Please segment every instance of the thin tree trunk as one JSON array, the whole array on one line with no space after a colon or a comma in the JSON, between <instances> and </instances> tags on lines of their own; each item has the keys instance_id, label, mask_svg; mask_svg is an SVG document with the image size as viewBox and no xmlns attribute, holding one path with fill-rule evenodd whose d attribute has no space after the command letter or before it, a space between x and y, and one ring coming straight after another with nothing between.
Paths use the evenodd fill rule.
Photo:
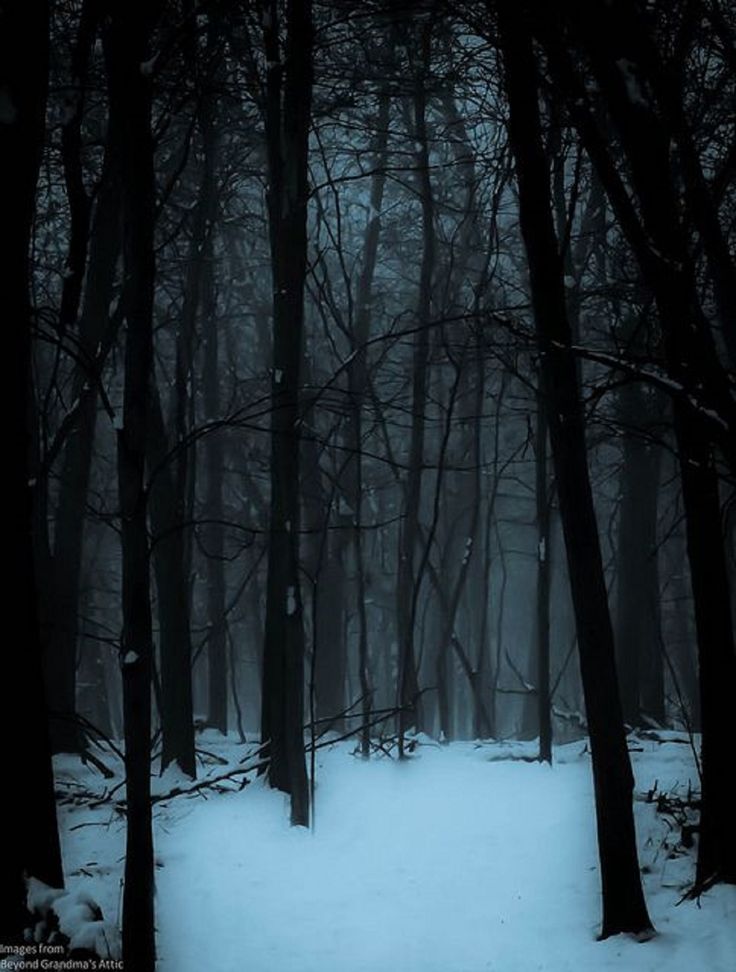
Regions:
<instances>
[{"instance_id":1,"label":"thin tree trunk","mask_svg":"<svg viewBox=\"0 0 736 972\"><path fill-rule=\"evenodd\" d=\"M496 689L498 684L500 649L496 653L496 658L489 673L485 671L491 657L490 618L490 605L493 539L492 528L494 524L496 503L500 481L499 455L500 451L501 412L506 388L506 372L502 376L496 404L493 439L492 476L491 492L488 498L483 529L482 604L476 665L471 678L474 701L473 733L478 739L485 734L491 738L497 735L497 706ZM505 591L505 570L504 566L504 580L499 593L499 613L501 613ZM482 349L479 347L477 368L483 370ZM480 441L476 447L480 467ZM479 428L475 433L478 440ZM487 698L487 704L480 704Z\"/></svg>"},{"instance_id":2,"label":"thin tree trunk","mask_svg":"<svg viewBox=\"0 0 736 972\"><path fill-rule=\"evenodd\" d=\"M474 725L481 727L480 731L474 733L478 739L484 731L491 735L493 720L490 709L486 704L479 679L466 650L455 632L451 631L448 640L467 679L472 695L474 707ZM447 618L452 611L440 577L435 567L429 561L428 566L429 577L440 604L441 613ZM440 724L442 725L442 718L440 714Z\"/></svg>"},{"instance_id":3,"label":"thin tree trunk","mask_svg":"<svg viewBox=\"0 0 736 972\"><path fill-rule=\"evenodd\" d=\"M225 460L225 442L220 430L210 432L205 441L206 478L205 515L208 522L203 532L203 545L207 560L207 616L209 625L208 656L208 724L224 734L228 732L228 669L227 652L226 589L224 536L223 479ZM209 233L203 255L205 261L202 308L205 325L203 391L205 419L214 424L220 417L219 337L219 323L216 317L212 237ZM232 689L235 693L234 670L231 666L230 675Z\"/></svg>"},{"instance_id":4,"label":"thin tree trunk","mask_svg":"<svg viewBox=\"0 0 736 972\"><path fill-rule=\"evenodd\" d=\"M114 291L115 270L120 251L120 182L118 170L118 151L113 122L108 133L105 165L92 224L89 262L79 327L80 347L93 374L80 367L75 380L74 399L79 403L74 430L67 433L60 474L53 549L53 573L49 580L48 592L51 602L44 639L46 644L46 677L49 694L52 744L55 752L79 752L84 746L74 717L76 706L76 670L79 623L80 577L83 564L86 513L98 407L98 379L104 358L98 350L103 343L111 344L109 309Z\"/></svg>"},{"instance_id":5,"label":"thin tree trunk","mask_svg":"<svg viewBox=\"0 0 736 972\"><path fill-rule=\"evenodd\" d=\"M349 538L349 530L331 528L336 505L334 491L326 480L320 465L321 445L313 438L302 440L302 454L304 465L302 484L304 525L308 535L303 544L304 569L311 580L313 591L312 621L317 635L312 638L314 653L312 662L313 668L315 714L318 719L334 719L328 726L341 731L343 724L340 715L345 707L345 677L347 661L347 649L345 617L346 601L345 556Z\"/></svg>"},{"instance_id":6,"label":"thin tree trunk","mask_svg":"<svg viewBox=\"0 0 736 972\"><path fill-rule=\"evenodd\" d=\"M687 551L684 524L670 541L670 575L666 582L671 606L671 618L665 643L667 648L672 654L683 696L683 720L695 732L700 732L701 726L699 688L697 665L697 638L694 628L694 613L692 607L692 589L687 562Z\"/></svg>"},{"instance_id":7,"label":"thin tree trunk","mask_svg":"<svg viewBox=\"0 0 736 972\"><path fill-rule=\"evenodd\" d=\"M351 536L356 576L356 603L358 623L358 662L362 701L361 755L366 759L370 753L370 713L372 708L373 696L369 662L369 634L365 599L367 594L364 554L362 514L363 508L363 464L362 460L364 400L370 384L365 346L370 336L372 313L373 284L377 262L388 157L388 136L391 102L388 90L383 90L379 96L373 152L374 156L368 219L364 238L361 269L358 282L353 340L354 356L348 369L349 408L347 438L350 455L344 474L349 505L352 510L353 524Z\"/></svg>"},{"instance_id":8,"label":"thin tree trunk","mask_svg":"<svg viewBox=\"0 0 736 972\"><path fill-rule=\"evenodd\" d=\"M175 761L185 774L194 779L196 773L191 664L190 594L185 541L186 519L183 496L167 451L168 444L158 389L153 383L152 375L148 417L147 455L152 473L148 495L151 523L153 564L157 595L157 615L159 623L161 699L160 708L162 739L161 770Z\"/></svg>"},{"instance_id":9,"label":"thin tree trunk","mask_svg":"<svg viewBox=\"0 0 736 972\"><path fill-rule=\"evenodd\" d=\"M659 617L659 575L657 567L657 515L661 451L655 443L647 442L635 428L625 436L621 474L621 503L618 533L617 605L616 632L618 669L624 719L632 727L645 726L647 717L662 725L664 721L664 678ZM629 427L647 413L648 402L639 387L628 385L623 388L620 397L624 428Z\"/></svg>"},{"instance_id":10,"label":"thin tree trunk","mask_svg":"<svg viewBox=\"0 0 736 972\"><path fill-rule=\"evenodd\" d=\"M172 417L174 450L169 452L170 437L166 433L158 391L152 392L151 459L156 472L151 488L151 519L155 539L154 562L158 596L162 702L162 770L175 761L190 778L196 775L191 662L190 584L191 547L188 524L192 518L193 488L196 465L192 446L186 443L194 394L192 389L194 336L207 276L212 270L213 227L216 219L218 201L216 181L217 147L211 91L205 86L199 116L203 147L203 165L193 219L177 345L175 376L170 413ZM222 612L208 647L210 656L219 649L220 677L210 678L210 688L218 686L220 705L218 721L225 732L227 728L226 634ZM222 569L222 539L209 533L222 533L221 516L214 512L206 528L207 539L215 546L215 559ZM216 369L217 343L214 322L210 322L208 343L214 341ZM216 42L211 25L208 44L210 59ZM208 436L208 448L218 450L217 434ZM209 395L212 391L212 375L207 373ZM206 357L206 368L212 368L213 362ZM210 76L204 83L213 84Z\"/></svg>"},{"instance_id":11,"label":"thin tree trunk","mask_svg":"<svg viewBox=\"0 0 736 972\"><path fill-rule=\"evenodd\" d=\"M440 579L443 591L449 587L451 594L440 599L441 615L440 636L435 664L440 725L440 733L445 740L451 740L454 736L451 714L451 691L454 669L450 660L450 647L460 645L455 630L460 606L466 587L475 551L480 515L481 488L480 464L477 460L471 474L470 496L465 496L464 490L460 490L460 514L453 517L450 530L460 541L459 547L449 539ZM435 512L439 514L441 489L445 475L445 444L449 441L459 389L467 373L467 347L463 347L455 367L457 373L449 394L444 441L440 456L435 493ZM471 435L476 444L467 443L461 458L467 460L467 453L477 451L478 421L473 421ZM453 584L449 580L448 556L459 554L460 563ZM471 396L471 409L477 417L481 406L482 387ZM442 505L452 513L453 503L446 501ZM467 430L468 417L460 420ZM474 680L471 672L469 676L472 689Z\"/></svg>"},{"instance_id":12,"label":"thin tree trunk","mask_svg":"<svg viewBox=\"0 0 736 972\"><path fill-rule=\"evenodd\" d=\"M149 56L149 37L158 12L158 3L141 9L136 5L114 7L106 35L111 114L121 131L121 168L123 172L123 242L126 300L125 384L122 428L118 434L118 479L121 516L123 628L121 650L125 744L127 832L123 905L123 961L137 972L154 972L156 965L153 893L153 843L150 792L151 686L153 655L150 586L150 555L147 525L147 499L144 479L153 370L153 305L155 280L154 229L155 186L151 124L151 79L140 69Z\"/></svg>"},{"instance_id":13,"label":"thin tree trunk","mask_svg":"<svg viewBox=\"0 0 736 972\"><path fill-rule=\"evenodd\" d=\"M537 400L537 420L535 450L535 488L537 535L536 613L537 669L536 687L537 691L539 742L539 761L552 764L552 735L550 681L550 612L551 566L550 493L547 468L547 451L548 429L546 404L538 393Z\"/></svg>"},{"instance_id":14,"label":"thin tree trunk","mask_svg":"<svg viewBox=\"0 0 736 972\"><path fill-rule=\"evenodd\" d=\"M418 325L412 360L412 418L407 477L404 489L403 517L399 539L397 579L397 627L399 656L398 677L398 700L402 710L399 717L399 754L403 756L404 734L413 722L420 729L422 719L414 641L420 579L416 575L414 562L418 544L425 443L429 348L429 328L432 309L432 290L436 259L436 247L433 197L429 166L429 151L426 112L427 106L426 77L431 57L431 25L424 25L421 34L420 64L416 69L413 104L415 137L417 145L418 187L422 213L422 256L416 317Z\"/></svg>"}]
</instances>

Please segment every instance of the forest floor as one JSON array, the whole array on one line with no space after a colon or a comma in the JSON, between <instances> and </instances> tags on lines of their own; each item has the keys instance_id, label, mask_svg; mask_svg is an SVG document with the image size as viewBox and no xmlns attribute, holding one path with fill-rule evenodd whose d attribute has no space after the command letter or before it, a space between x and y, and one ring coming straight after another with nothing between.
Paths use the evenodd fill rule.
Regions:
<instances>
[{"instance_id":1,"label":"forest floor","mask_svg":"<svg viewBox=\"0 0 736 972\"><path fill-rule=\"evenodd\" d=\"M590 766L584 740L556 748L554 768L522 761L534 748L520 743L457 743L441 747L425 739L406 764L384 757L364 763L345 742L318 752L316 811L313 831L289 827L286 799L257 780L238 790L239 780L222 784L234 792L207 790L156 804L156 899L160 972L596 972L731 972L736 958L736 888L721 886L678 904L693 875L693 850L681 847L681 823L691 819L678 805L698 779L686 736L664 732L665 742L637 738L630 741L637 784L636 818L648 905L659 935L644 944L623 936L597 942L600 903ZM93 770L64 757L57 762L57 784L64 797L60 814L69 887L93 894L111 920L118 919L124 830L122 815L108 804L90 808L88 791L110 789ZM244 748L206 731L198 739L202 749L235 767ZM165 793L180 782L170 772L156 781L156 792ZM204 775L223 775L228 767L209 761Z\"/></svg>"}]
</instances>

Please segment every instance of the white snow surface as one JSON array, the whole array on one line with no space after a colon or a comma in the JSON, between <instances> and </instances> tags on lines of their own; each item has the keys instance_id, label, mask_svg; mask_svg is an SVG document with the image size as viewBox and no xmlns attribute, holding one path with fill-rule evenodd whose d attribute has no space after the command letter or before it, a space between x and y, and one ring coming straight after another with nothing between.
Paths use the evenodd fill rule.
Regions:
<instances>
[{"instance_id":1,"label":"white snow surface","mask_svg":"<svg viewBox=\"0 0 736 972\"><path fill-rule=\"evenodd\" d=\"M685 792L698 781L689 746L672 733L666 742L637 738L632 756L637 783L635 810L648 907L659 935L644 944L622 935L598 943L600 896L589 757L583 741L556 748L554 768L510 758L532 754L533 744L420 744L411 760L401 764L382 757L366 763L352 755L346 742L318 752L315 831L289 827L287 799L256 779L243 789L180 797L156 805L156 901L160 972L568 972L730 972L736 965L736 887L716 886L695 901L679 901L693 874L693 856L676 848L678 834L643 796L657 782L659 792ZM124 825L119 812L74 804L63 807L64 854L71 890L86 889L102 907L106 920L118 920ZM238 764L243 748L208 731L198 738L202 748ZM73 769L68 756L56 766L60 780L90 786L92 770ZM219 777L228 767L209 765L205 773Z\"/></svg>"}]
</instances>

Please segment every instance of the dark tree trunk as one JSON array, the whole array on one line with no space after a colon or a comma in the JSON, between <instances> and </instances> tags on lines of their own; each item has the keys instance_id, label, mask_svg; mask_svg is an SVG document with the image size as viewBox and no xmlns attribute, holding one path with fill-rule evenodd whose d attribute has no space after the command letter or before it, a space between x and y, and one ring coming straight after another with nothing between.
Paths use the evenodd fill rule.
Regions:
<instances>
[{"instance_id":1,"label":"dark tree trunk","mask_svg":"<svg viewBox=\"0 0 736 972\"><path fill-rule=\"evenodd\" d=\"M493 558L493 539L492 535L495 518L496 501L500 484L500 470L499 465L502 409L506 388L506 376L503 372L496 400L494 421L491 489L488 497L483 526L483 556L481 581L482 603L476 666L470 678L474 702L473 731L476 738L497 736L497 691L499 674L500 640L496 647L496 658L491 658L491 608L490 601ZM502 551L499 550L503 573L503 579L498 592L499 608L497 617L502 618L505 591L505 573ZM482 345L479 345L477 363L478 372L483 373ZM477 454L480 462L480 445L478 441Z\"/></svg>"},{"instance_id":2,"label":"dark tree trunk","mask_svg":"<svg viewBox=\"0 0 736 972\"><path fill-rule=\"evenodd\" d=\"M209 73L205 75L199 116L203 153L202 171L193 218L177 344L175 375L170 411L171 434L167 432L158 391L153 390L150 459L155 472L150 494L160 635L161 708L162 730L162 770L175 761L190 778L196 775L192 680L190 584L191 545L190 540L195 469L194 446L187 441L194 398L193 383L193 349L197 321L208 276L212 274L213 233L218 203L216 179L217 145L211 88L217 32L211 24L208 37ZM227 729L226 632L223 607L211 632L207 655L211 661L214 651L219 667L209 681L218 703L218 728ZM222 510L206 514L206 549L213 545L212 559L224 570L222 554ZM207 341L205 406L209 413L213 388L212 368L217 369L217 347L216 322L210 321ZM207 437L207 449L220 450L219 463L208 489L216 489L222 475L221 441L215 432ZM210 300L210 311L214 314L214 303Z\"/></svg>"},{"instance_id":3,"label":"dark tree trunk","mask_svg":"<svg viewBox=\"0 0 736 972\"><path fill-rule=\"evenodd\" d=\"M160 706L162 741L161 769L175 761L184 773L193 778L196 774L191 665L190 595L186 550L187 518L183 495L167 451L168 444L158 390L154 385L150 392L148 420L147 454L152 473L148 495L153 547L153 563L157 594L157 613L159 624L161 697Z\"/></svg>"},{"instance_id":4,"label":"dark tree trunk","mask_svg":"<svg viewBox=\"0 0 736 972\"><path fill-rule=\"evenodd\" d=\"M306 826L309 821L309 794L304 754L303 721L304 671L304 632L299 570L300 476L300 377L304 316L304 291L307 261L308 143L310 124L312 68L312 12L310 0L287 0L283 52L280 38L278 2L271 0L264 21L264 44L268 63L266 87L266 133L269 173L268 205L273 285L273 342L271 456L271 499L262 703L262 740L268 743L270 785L291 794L291 823Z\"/></svg>"},{"instance_id":5,"label":"dark tree trunk","mask_svg":"<svg viewBox=\"0 0 736 972\"><path fill-rule=\"evenodd\" d=\"M462 648L456 631L461 603L469 581L477 543L481 501L481 474L479 426L483 395L482 372L477 374L478 383L473 391L466 387L463 394L458 394L462 383L467 384L470 371L467 347L463 347L454 365L456 372L447 407L445 440L449 441L454 418L454 402L459 399L462 413L458 421L463 431L458 464L470 462L473 470L468 474L456 474L459 479L457 494L449 497L443 504L449 524L448 537L440 575L438 582L442 589L438 648L435 664L440 734L447 740L451 740L455 734L452 716L452 692L454 684L454 668L451 658L450 648L463 655L462 666L469 679L471 691L475 693L479 688L467 656ZM444 469L440 467L437 474L435 506L438 511ZM451 567L459 561L459 566L451 580ZM444 447L441 453L441 466L444 462Z\"/></svg>"},{"instance_id":6,"label":"dark tree trunk","mask_svg":"<svg viewBox=\"0 0 736 972\"><path fill-rule=\"evenodd\" d=\"M32 313L29 290L29 253L36 187L44 135L44 119L48 73L48 12L47 3L28 4L12 0L0 9L0 88L3 92L3 117L0 123L0 156L3 173L0 183L0 209L3 215L0 237L0 307L5 325L3 384L6 400L7 451L9 456L4 483L11 511L5 534L5 554L12 567L6 579L8 604L12 606L22 640L15 651L6 653L3 684L18 686L20 690L6 692L9 725L14 726L18 737L9 748L6 772L13 783L13 796L5 801L9 817L4 826L2 879L0 883L0 940L9 944L21 942L25 916L24 871L55 887L64 886L41 666L41 653L34 574L32 492L30 469L29 402Z\"/></svg>"},{"instance_id":7,"label":"dark tree trunk","mask_svg":"<svg viewBox=\"0 0 736 972\"><path fill-rule=\"evenodd\" d=\"M303 546L303 564L312 586L313 666L315 713L317 719L324 719L323 728L342 729L343 723L340 715L345 707L345 679L347 662L345 556L350 533L344 528L333 529L332 525L343 520L339 515L339 503L335 503L335 491L329 487L320 464L321 445L313 438L302 440L302 454L304 470L302 477L302 496L304 524L307 534ZM318 383L314 377L310 384ZM307 373L306 361L303 369Z\"/></svg>"},{"instance_id":8,"label":"dark tree trunk","mask_svg":"<svg viewBox=\"0 0 736 972\"><path fill-rule=\"evenodd\" d=\"M150 494L160 635L162 750L162 771L174 761L192 778L196 775L191 652L191 528L194 500L195 474L194 445L188 441L195 399L193 362L196 328L208 275L212 274L213 230L217 214L218 200L216 178L217 146L212 89L218 37L216 22L209 20L207 46L201 78L202 88L198 116L203 158L197 200L190 227L190 239L176 349L175 376L172 391L167 430L158 391L153 389L150 460L155 472ZM217 630L211 633L221 666L220 694L224 699L224 714L221 708L217 719L225 732L227 723L227 693L224 610L218 615ZM204 531L220 532L218 561L222 570L221 514L212 516ZM197 57L197 48L188 35L184 47L194 61ZM214 339L215 369L217 365L217 335ZM218 536L211 538L217 549ZM207 358L205 368L213 366Z\"/></svg>"},{"instance_id":9,"label":"dark tree trunk","mask_svg":"<svg viewBox=\"0 0 736 972\"><path fill-rule=\"evenodd\" d=\"M546 405L576 623L592 758L603 899L602 938L622 932L645 934L651 930L639 873L632 803L633 782L620 707L614 655L614 646L597 525L588 471L583 411L580 400L564 291L564 273L553 222L548 166L541 138L536 66L524 6L513 0L501 0L497 5L509 108L509 135L516 162L521 227L529 266L533 306L541 357L542 391Z\"/></svg>"},{"instance_id":10,"label":"dark tree trunk","mask_svg":"<svg viewBox=\"0 0 736 972\"><path fill-rule=\"evenodd\" d=\"M114 7L106 35L111 122L120 125L123 214L123 246L125 277L125 316L126 324L123 426L118 435L118 482L121 519L123 631L121 649L125 748L127 831L123 909L123 959L126 966L139 972L155 972L155 944L153 886L153 844L150 788L151 682L153 656L149 550L145 472L153 366L153 309L155 274L154 237L155 187L151 125L151 79L140 69L149 57L148 40L159 9L156 3L147 6L127 5Z\"/></svg>"},{"instance_id":11,"label":"dark tree trunk","mask_svg":"<svg viewBox=\"0 0 736 972\"><path fill-rule=\"evenodd\" d=\"M689 411L676 403L675 410L683 494L686 511L687 544L694 601L698 648L701 726L701 815L696 878L700 884L714 880L736 884L736 837L734 833L730 774L727 769L733 759L733 727L730 715L736 678L736 660L720 508L719 481L711 448L698 424L692 421Z\"/></svg>"},{"instance_id":12,"label":"dark tree trunk","mask_svg":"<svg viewBox=\"0 0 736 972\"><path fill-rule=\"evenodd\" d=\"M535 489L537 536L536 615L535 622L537 666L537 693L539 740L539 760L552 763L552 735L550 681L550 603L551 581L551 550L550 509L551 499L547 467L548 429L546 403L539 393L537 399L537 420L535 446Z\"/></svg>"},{"instance_id":13,"label":"dark tree trunk","mask_svg":"<svg viewBox=\"0 0 736 972\"><path fill-rule=\"evenodd\" d=\"M115 139L114 124L109 128L105 167L92 222L89 264L79 326L79 341L86 365L78 368L73 398L79 403L75 423L66 430L54 534L52 575L48 579L48 595L51 601L44 637L46 648L45 669L51 718L51 737L54 752L80 752L84 745L76 720L76 675L79 634L80 579L82 570L88 493L92 464L98 404L98 383L107 350L112 342L109 308L113 296L115 271L120 251L120 181L117 169L118 146Z\"/></svg>"},{"instance_id":14,"label":"dark tree trunk","mask_svg":"<svg viewBox=\"0 0 736 972\"><path fill-rule=\"evenodd\" d=\"M414 641L421 577L414 564L418 546L425 444L425 430L427 402L430 322L432 310L432 292L436 258L436 245L434 219L434 204L429 165L429 148L426 115L427 106L426 73L429 68L431 52L431 24L421 27L419 61L415 68L413 107L414 133L417 146L417 177L422 215L422 256L416 317L418 331L415 335L412 364L412 416L407 478L404 487L403 520L400 528L396 596L398 649L398 700L402 709L399 719L399 751L402 756L404 733L413 724L421 729L422 718Z\"/></svg>"},{"instance_id":15,"label":"dark tree trunk","mask_svg":"<svg viewBox=\"0 0 736 972\"><path fill-rule=\"evenodd\" d=\"M485 374L482 351L476 333L462 333L462 348L450 357L455 373L455 386L449 400L457 403L457 420L448 408L447 421L454 426L447 429L451 466L468 467L462 471L450 468L438 474L437 491L442 487L443 552L439 582L448 595L440 599L441 610L437 651L435 662L440 733L447 740L453 739L459 730L464 707L457 704L453 720L453 695L458 696L459 687L451 648L466 653L460 646L461 638L469 648L478 640L478 627L475 623L477 597L482 596L481 559L477 552L482 491L482 435ZM438 317L450 319L465 312L467 281L482 270L482 244L478 222L478 179L473 148L465 122L452 95L442 97L442 112L446 125L446 135L458 173L458 187L462 200L462 213L452 239L450 253L441 266L433 289L437 293L435 313ZM472 700L477 701L476 689L483 691L466 655L467 665L461 662L464 672L469 675ZM440 328L437 333L438 344L448 341L449 333ZM476 291L474 310L479 311L480 299Z\"/></svg>"},{"instance_id":16,"label":"dark tree trunk","mask_svg":"<svg viewBox=\"0 0 736 972\"><path fill-rule=\"evenodd\" d=\"M345 542L348 536L341 530L329 538L327 559L320 569L320 584L321 590L317 603L317 616L318 644L316 662L316 714L318 718L331 719L330 726L338 730L344 725L338 714L345 709L345 679L347 659L345 600Z\"/></svg>"},{"instance_id":17,"label":"dark tree trunk","mask_svg":"<svg viewBox=\"0 0 736 972\"><path fill-rule=\"evenodd\" d=\"M732 468L736 462L736 408L727 377L719 361L712 334L701 307L684 223L679 216L677 174L671 168L671 134L655 102L644 98L632 100L618 61L614 60L608 40L611 30L616 30L619 53L639 63L638 40L610 18L611 12L573 3L577 31L589 55L603 95L619 133L641 212L641 227L623 209L620 194L612 199L638 259L642 275L654 294L663 331L663 347L669 373L683 393L674 395L674 423L687 524L687 541L697 629L702 727L702 800L697 879L736 882L736 832L729 826L730 806L728 767L732 755L733 726L729 707L736 685L736 656L714 444L718 443ZM608 190L611 179L600 172L601 180ZM719 424L712 421L711 411L721 417Z\"/></svg>"},{"instance_id":18,"label":"dark tree trunk","mask_svg":"<svg viewBox=\"0 0 736 972\"><path fill-rule=\"evenodd\" d=\"M92 203L85 186L82 150L82 123L85 112L89 62L95 40L101 6L94 0L84 0L80 14L76 40L72 49L70 87L74 97L74 109L65 120L61 132L61 153L69 215L69 241L59 317L59 329L63 333L76 322L87 261Z\"/></svg>"},{"instance_id":19,"label":"dark tree trunk","mask_svg":"<svg viewBox=\"0 0 736 972\"><path fill-rule=\"evenodd\" d=\"M364 406L370 383L365 345L371 334L373 286L377 262L388 157L388 135L391 102L388 90L383 90L379 96L373 152L373 175L371 181L369 216L364 236L362 258L355 303L356 308L352 340L354 355L348 369L349 412L347 418L346 442L350 451L343 475L345 494L352 518L352 557L356 579L355 595L358 626L358 660L362 705L361 754L366 759L370 753L370 712L372 707L373 691L369 661L369 636L366 603L367 590L362 520L363 500L363 464L362 459Z\"/></svg>"},{"instance_id":20,"label":"dark tree trunk","mask_svg":"<svg viewBox=\"0 0 736 972\"><path fill-rule=\"evenodd\" d=\"M208 724L225 735L228 729L228 681L225 552L224 543L223 476L225 460L225 442L220 430L212 430L205 440L206 475L205 516L207 523L203 532L203 545L207 560L207 615L209 626L207 651L208 663ZM217 320L212 261L212 242L206 249L205 284L203 296L203 313L206 330L204 354L203 396L206 421L214 423L220 418L219 365L219 324Z\"/></svg>"},{"instance_id":21,"label":"dark tree trunk","mask_svg":"<svg viewBox=\"0 0 736 972\"><path fill-rule=\"evenodd\" d=\"M624 441L620 488L621 502L618 527L617 610L616 624L617 662L624 720L630 727L646 725L647 718L662 726L664 722L664 673L659 616L659 582L657 536L657 515L661 450L643 437L643 432L631 428L647 410L647 398L640 387L629 385L622 390L620 398L623 425L630 430Z\"/></svg>"},{"instance_id":22,"label":"dark tree trunk","mask_svg":"<svg viewBox=\"0 0 736 972\"><path fill-rule=\"evenodd\" d=\"M662 327L665 359L673 384L674 423L687 524L688 554L695 606L699 664L702 728L702 800L698 879L736 880L736 832L726 824L729 811L729 776L723 769L730 764L733 730L729 707L736 683L736 657L713 442L718 444L732 469L736 467L736 408L699 301L692 261L679 213L678 174L671 169L671 139L656 104L644 97L632 100L621 67L623 57L638 64L637 37L608 7L569 1L568 12L576 35L590 58L604 102L617 128L642 217L635 212L586 105L585 89L563 51L554 25L545 21L544 34L560 88L567 92L582 137L639 264L641 274L654 295ZM616 36L616 61L609 41Z\"/></svg>"},{"instance_id":23,"label":"dark tree trunk","mask_svg":"<svg viewBox=\"0 0 736 972\"><path fill-rule=\"evenodd\" d=\"M677 700L681 707L681 716L686 726L694 732L699 732L701 727L699 689L697 666L697 652L692 600L692 589L687 562L686 540L683 523L682 531L678 531L669 543L669 575L665 578L670 606L668 614L669 623L665 629L664 646L670 652L674 668L674 677L677 681Z\"/></svg>"},{"instance_id":24,"label":"dark tree trunk","mask_svg":"<svg viewBox=\"0 0 736 972\"><path fill-rule=\"evenodd\" d=\"M203 166L190 255L190 279L189 296L193 316L201 308L204 351L202 393L205 421L213 425L204 442L206 477L204 504L205 523L202 530L202 547L207 559L207 602L206 615L209 627L207 645L208 691L207 723L225 735L228 730L228 627L226 615L225 521L223 491L226 440L217 425L221 418L220 373L220 323L218 319L215 265L215 235L219 206L217 174L220 157L219 121L217 107L217 92L222 81L224 53L222 49L223 27L220 8L214 7L208 13L207 44L203 67L204 89L201 96L198 119L203 151ZM233 670L230 683L239 720L240 715ZM192 45L196 53L196 34L192 35Z\"/></svg>"}]
</instances>

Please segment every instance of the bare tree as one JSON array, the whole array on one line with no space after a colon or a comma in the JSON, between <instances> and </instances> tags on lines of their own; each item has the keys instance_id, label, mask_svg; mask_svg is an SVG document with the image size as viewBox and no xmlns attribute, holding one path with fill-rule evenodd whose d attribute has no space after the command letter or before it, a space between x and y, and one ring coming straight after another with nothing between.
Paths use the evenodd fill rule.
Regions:
<instances>
[{"instance_id":1,"label":"bare tree","mask_svg":"<svg viewBox=\"0 0 736 972\"><path fill-rule=\"evenodd\" d=\"M500 0L497 7L506 89L509 105L509 137L516 161L520 224L526 250L541 363L542 391L546 405L576 623L593 765L599 853L603 894L602 938L625 931L641 935L652 931L640 879L633 815L633 779L626 744L617 685L613 636L586 454L585 430L564 291L564 272L554 228L548 166L541 140L536 62L522 4Z\"/></svg>"}]
</instances>

